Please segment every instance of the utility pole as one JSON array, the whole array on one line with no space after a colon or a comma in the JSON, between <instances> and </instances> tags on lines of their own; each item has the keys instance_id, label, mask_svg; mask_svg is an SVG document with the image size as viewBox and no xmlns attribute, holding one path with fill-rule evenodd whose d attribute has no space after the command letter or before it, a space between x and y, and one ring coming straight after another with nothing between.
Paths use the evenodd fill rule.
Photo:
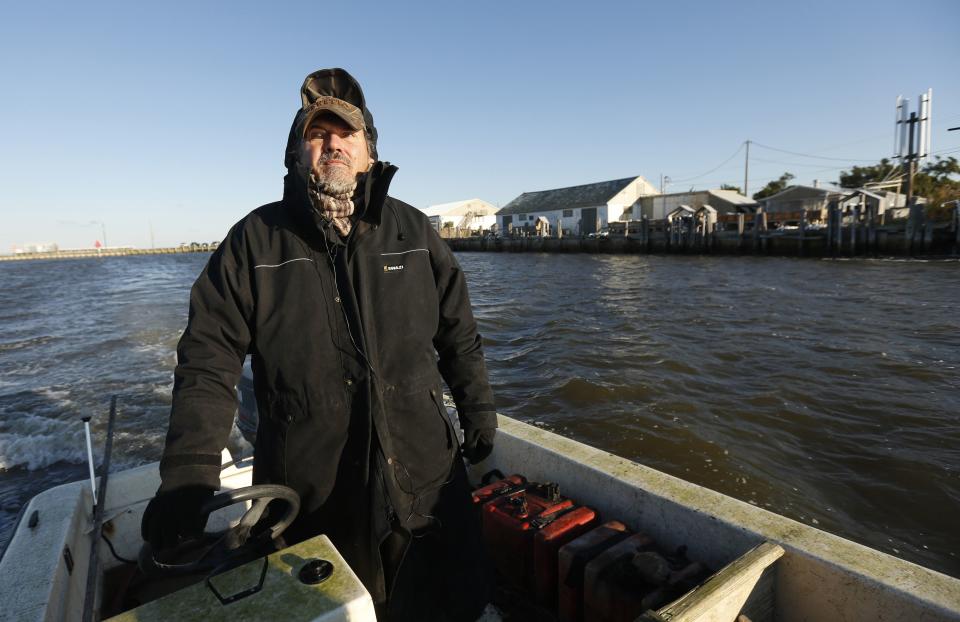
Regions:
<instances>
[{"instance_id":1,"label":"utility pole","mask_svg":"<svg viewBox=\"0 0 960 622\"><path fill-rule=\"evenodd\" d=\"M152 221L148 221L150 233L151 247L151 249L155 249L154 232L152 224Z\"/></svg>"},{"instance_id":2,"label":"utility pole","mask_svg":"<svg viewBox=\"0 0 960 622\"><path fill-rule=\"evenodd\" d=\"M750 142L749 138L746 142L745 165L743 195L749 197L748 186L749 164L749 152L751 140Z\"/></svg>"},{"instance_id":3,"label":"utility pole","mask_svg":"<svg viewBox=\"0 0 960 622\"><path fill-rule=\"evenodd\" d=\"M665 190L666 186L670 181L670 177L662 174L660 176L660 192L662 200L663 216L664 218L666 215L666 207Z\"/></svg>"},{"instance_id":4,"label":"utility pole","mask_svg":"<svg viewBox=\"0 0 960 622\"><path fill-rule=\"evenodd\" d=\"M914 179L919 163L928 157L931 148L930 141L931 135L930 128L932 89L928 89L926 93L920 94L916 111L909 112L909 101L901 96L897 98L897 121L895 127L895 151L901 162L906 178L906 206L908 210L908 217L904 237L904 248L909 253L914 252L914 242L918 229L923 223L923 211L916 203L914 197ZM925 231L921 236L921 240L925 239ZM921 248L925 247L922 240Z\"/></svg>"},{"instance_id":5,"label":"utility pole","mask_svg":"<svg viewBox=\"0 0 960 622\"><path fill-rule=\"evenodd\" d=\"M908 137L908 152L904 160L904 165L906 178L906 206L912 205L913 191L913 180L916 169L916 165L917 153L914 146L914 140L915 128L917 121L917 116L916 112L911 112L907 122L909 124Z\"/></svg>"}]
</instances>

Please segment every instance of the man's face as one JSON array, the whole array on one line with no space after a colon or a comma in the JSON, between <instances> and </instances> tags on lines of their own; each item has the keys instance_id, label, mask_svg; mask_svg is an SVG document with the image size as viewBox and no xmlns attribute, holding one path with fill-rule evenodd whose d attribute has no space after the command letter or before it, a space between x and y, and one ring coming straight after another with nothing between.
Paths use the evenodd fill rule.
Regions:
<instances>
[{"instance_id":1,"label":"man's face","mask_svg":"<svg viewBox=\"0 0 960 622\"><path fill-rule=\"evenodd\" d=\"M335 191L352 187L360 174L368 170L373 162L368 150L366 139L362 130L354 131L335 115L326 114L314 119L305 133L301 155L303 164L308 165L316 177L318 182Z\"/></svg>"}]
</instances>

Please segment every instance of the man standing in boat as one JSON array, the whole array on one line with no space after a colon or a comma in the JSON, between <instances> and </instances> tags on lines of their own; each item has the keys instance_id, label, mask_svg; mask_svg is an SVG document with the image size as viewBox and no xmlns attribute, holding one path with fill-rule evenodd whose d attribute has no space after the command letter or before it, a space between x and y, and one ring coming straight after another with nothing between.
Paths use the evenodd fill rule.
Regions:
<instances>
[{"instance_id":1,"label":"man standing in boat","mask_svg":"<svg viewBox=\"0 0 960 622\"><path fill-rule=\"evenodd\" d=\"M170 424L160 468L162 485L143 518L143 536L159 550L200 532L200 507L219 486L220 458L236 409L235 389L246 354L251 353L260 422L255 445L254 483L277 483L293 487L301 496L301 514L284 536L288 544L325 532L363 581L388 619L476 619L488 598L488 575L462 457L476 463L491 452L497 421L481 346L460 265L421 212L387 194L396 167L377 158L377 131L359 84L343 69L324 69L308 75L301 90L301 103L287 141L283 200L256 209L232 228L192 288L188 326L179 343ZM461 447L441 399L445 380L457 405L464 441Z\"/></svg>"}]
</instances>

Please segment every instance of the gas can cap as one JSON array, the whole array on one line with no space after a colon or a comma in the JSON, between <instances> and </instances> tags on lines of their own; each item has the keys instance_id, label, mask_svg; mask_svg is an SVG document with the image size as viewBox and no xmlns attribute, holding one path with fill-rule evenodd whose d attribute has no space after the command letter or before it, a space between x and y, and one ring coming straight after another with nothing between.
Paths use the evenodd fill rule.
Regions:
<instances>
[{"instance_id":1,"label":"gas can cap","mask_svg":"<svg viewBox=\"0 0 960 622\"><path fill-rule=\"evenodd\" d=\"M319 559L308 560L301 568L298 574L299 579L303 584L313 585L321 583L330 577L333 572L333 564L327 560Z\"/></svg>"}]
</instances>

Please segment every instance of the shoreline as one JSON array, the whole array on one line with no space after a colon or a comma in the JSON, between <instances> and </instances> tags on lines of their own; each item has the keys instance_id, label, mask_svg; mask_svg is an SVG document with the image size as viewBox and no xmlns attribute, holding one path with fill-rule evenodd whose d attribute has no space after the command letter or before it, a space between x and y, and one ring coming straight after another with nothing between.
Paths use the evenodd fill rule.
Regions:
<instances>
[{"instance_id":1,"label":"shoreline","mask_svg":"<svg viewBox=\"0 0 960 622\"><path fill-rule=\"evenodd\" d=\"M45 260L66 259L80 259L129 256L183 254L210 252L216 249L216 245L203 244L192 246L170 247L148 249L126 248L91 249L76 249L29 253L21 253L9 255L0 255L0 262L11 261Z\"/></svg>"}]
</instances>

